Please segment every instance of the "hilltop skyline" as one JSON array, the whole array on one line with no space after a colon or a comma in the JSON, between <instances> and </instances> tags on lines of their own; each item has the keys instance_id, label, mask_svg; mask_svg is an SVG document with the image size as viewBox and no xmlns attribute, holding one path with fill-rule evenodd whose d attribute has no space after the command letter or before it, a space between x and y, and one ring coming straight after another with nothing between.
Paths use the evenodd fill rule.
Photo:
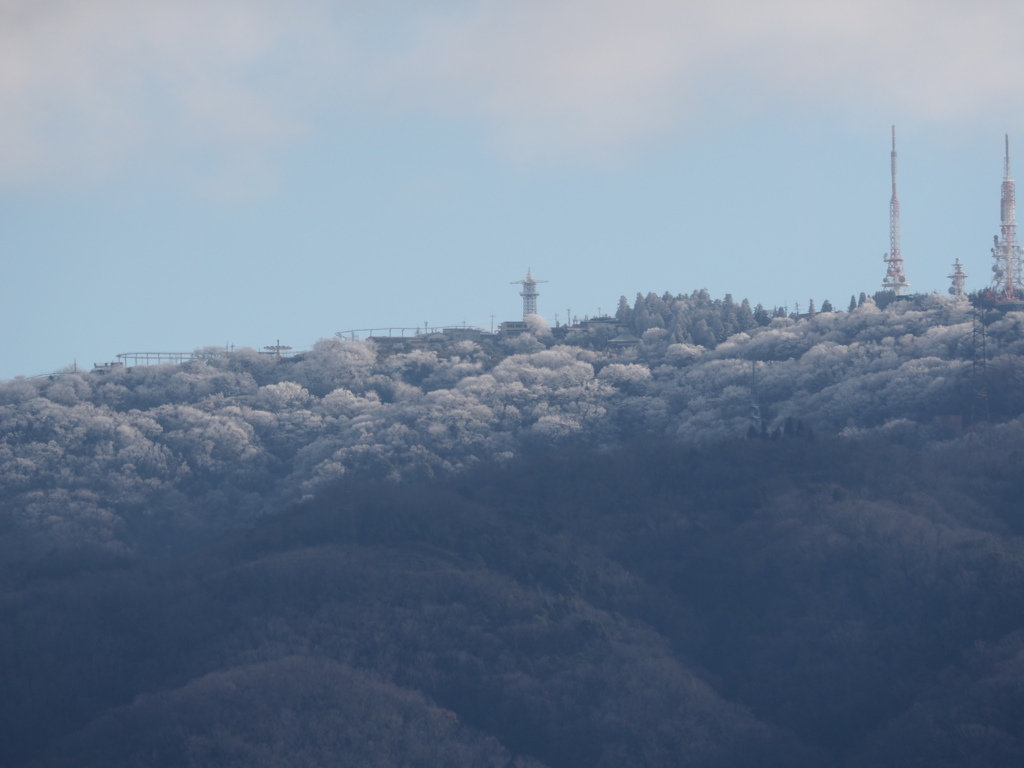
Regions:
<instances>
[{"instance_id":1,"label":"hilltop skyline","mask_svg":"<svg viewBox=\"0 0 1024 768\"><path fill-rule=\"evenodd\" d=\"M890 125L899 131L903 258L914 292L946 291L952 262L959 257L975 291L989 281L991 239L998 231L1003 134L1024 158L1020 85L1012 76L1023 55L1011 38L1024 9L993 1L982 12L953 3L843 4L826 8L800 1L700 6L651 0L626 7L573 2L498 4L456 1L426 10L402 2L371 10L315 0L290 6L199 2L135 4L102 0L89 5L14 2L0 24L0 131L8 151L0 162L0 251L8 268L0 295L5 332L0 378L47 373L77 360L83 368L132 350L184 351L211 344L305 346L346 328L470 323L481 327L521 314L516 281L530 268L545 280L538 309L548 321L613 311L621 294L707 291L770 306L824 301L844 308L851 295L880 289L888 240Z\"/></svg>"}]
</instances>

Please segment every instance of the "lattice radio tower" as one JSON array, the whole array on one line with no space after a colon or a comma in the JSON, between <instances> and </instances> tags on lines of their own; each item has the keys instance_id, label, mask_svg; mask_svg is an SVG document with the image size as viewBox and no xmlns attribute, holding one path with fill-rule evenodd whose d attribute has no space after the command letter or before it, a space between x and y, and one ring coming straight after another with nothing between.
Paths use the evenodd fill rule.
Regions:
<instances>
[{"instance_id":1,"label":"lattice radio tower","mask_svg":"<svg viewBox=\"0 0 1024 768\"><path fill-rule=\"evenodd\" d=\"M532 278L531 270L528 267L528 272L525 280L516 281L512 281L511 284L520 284L524 287L520 294L523 298L523 320L525 321L527 316L537 314L537 298L540 294L536 289L536 284L550 282L545 280L536 280Z\"/></svg>"},{"instance_id":2,"label":"lattice radio tower","mask_svg":"<svg viewBox=\"0 0 1024 768\"><path fill-rule=\"evenodd\" d=\"M946 276L953 282L948 290L950 295L959 298L964 296L966 279L969 275L965 273L958 257L953 264L953 274Z\"/></svg>"},{"instance_id":3,"label":"lattice radio tower","mask_svg":"<svg viewBox=\"0 0 1024 768\"><path fill-rule=\"evenodd\" d=\"M910 287L904 272L903 259L900 252L900 220L899 203L897 193L897 156L895 138L895 126L892 127L891 175L892 179L892 194L890 204L890 251L883 256L883 260L887 265L886 275L882 283L883 289L891 290L898 297L902 291Z\"/></svg>"},{"instance_id":4,"label":"lattice radio tower","mask_svg":"<svg viewBox=\"0 0 1024 768\"><path fill-rule=\"evenodd\" d=\"M1024 270L1022 270L1022 250L1016 239L1015 202L1015 184L1011 174L1008 134L1005 136L1004 176L1001 187L1001 218L1000 235L994 237L994 244L991 251L994 261L992 268L994 275L988 292L990 297L998 301L1024 298Z\"/></svg>"}]
</instances>

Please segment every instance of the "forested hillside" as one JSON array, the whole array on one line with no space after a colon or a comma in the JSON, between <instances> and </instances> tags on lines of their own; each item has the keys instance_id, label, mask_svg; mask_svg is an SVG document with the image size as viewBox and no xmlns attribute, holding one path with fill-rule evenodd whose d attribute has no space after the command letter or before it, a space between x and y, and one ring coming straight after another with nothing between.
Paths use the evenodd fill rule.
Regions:
<instances>
[{"instance_id":1,"label":"forested hillside","mask_svg":"<svg viewBox=\"0 0 1024 768\"><path fill-rule=\"evenodd\" d=\"M325 339L303 356L281 360L243 350L182 364L0 383L0 491L5 501L0 527L0 553L14 557L87 541L134 550L141 540L168 543L179 533L244 525L261 514L300 500L342 477L412 481L441 477L545 447L612 446L644 436L707 445L747 434L756 403L766 435L799 424L821 436L884 432L909 442L951 438L974 417L1017 431L1024 403L1021 387L1024 313L985 316L985 343L977 343L970 304L931 296L878 309L870 298L853 311L799 318L762 318L711 347L696 343L687 327L733 328L745 305L696 296L639 298L623 320L643 336L638 348L610 350L602 333L557 339L542 325L533 333L499 343L462 342L396 352L377 349L373 343Z\"/></svg>"},{"instance_id":2,"label":"forested hillside","mask_svg":"<svg viewBox=\"0 0 1024 768\"><path fill-rule=\"evenodd\" d=\"M1024 758L1024 561L1022 454L1003 446L950 445L920 452L885 440L792 439L776 443L746 440L702 449L646 440L612 451L544 452L442 483L367 484L348 481L188 556L161 559L72 550L4 568L0 608L1 764L15 766L316 766L744 766L1019 766Z\"/></svg>"},{"instance_id":3,"label":"forested hillside","mask_svg":"<svg viewBox=\"0 0 1024 768\"><path fill-rule=\"evenodd\" d=\"M816 768L1020 766L1024 751L1024 312L975 312L969 303L933 296L796 317L698 293L622 300L617 317L575 334L532 321L530 333L502 341L425 344L404 348L328 338L294 359L208 349L191 363L0 383L0 744L0 765L16 768L71 766L514 766L518 768L812 766ZM640 342L618 349L612 339L632 333Z\"/></svg>"}]
</instances>

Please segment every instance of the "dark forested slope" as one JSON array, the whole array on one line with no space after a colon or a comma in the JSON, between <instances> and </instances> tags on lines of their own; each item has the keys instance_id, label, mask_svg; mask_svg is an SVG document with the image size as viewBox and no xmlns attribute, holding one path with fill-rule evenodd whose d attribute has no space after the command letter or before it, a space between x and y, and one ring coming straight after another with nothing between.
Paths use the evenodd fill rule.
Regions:
<instances>
[{"instance_id":1,"label":"dark forested slope","mask_svg":"<svg viewBox=\"0 0 1024 768\"><path fill-rule=\"evenodd\" d=\"M2 765L302 765L793 766L1018 766L1024 758L1024 560L1022 454L1010 445L954 443L923 449L890 442L791 437L774 441L744 440L703 448L646 440L616 450L562 449L487 467L439 484L370 484L347 481L189 555L164 559L67 550L4 568L0 607Z\"/></svg>"}]
</instances>

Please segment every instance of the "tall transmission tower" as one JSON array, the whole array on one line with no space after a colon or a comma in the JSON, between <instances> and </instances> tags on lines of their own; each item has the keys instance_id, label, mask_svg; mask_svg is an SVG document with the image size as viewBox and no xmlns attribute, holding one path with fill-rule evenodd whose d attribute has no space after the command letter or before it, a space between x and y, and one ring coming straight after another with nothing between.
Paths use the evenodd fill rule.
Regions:
<instances>
[{"instance_id":1,"label":"tall transmission tower","mask_svg":"<svg viewBox=\"0 0 1024 768\"><path fill-rule=\"evenodd\" d=\"M905 276L902 257L900 251L900 218L899 203L897 193L897 158L895 134L895 126L892 126L891 174L892 178L892 194L890 204L890 251L883 256L883 260L887 265L886 275L882 283L883 289L892 290L897 297L910 285Z\"/></svg>"},{"instance_id":2,"label":"tall transmission tower","mask_svg":"<svg viewBox=\"0 0 1024 768\"><path fill-rule=\"evenodd\" d=\"M998 301L1012 300L1024 298L1024 268L1022 268L1022 250L1016 239L1015 202L1015 184L1011 174L1008 134L1005 141L1004 175L1001 187L1001 218L1000 235L994 237L994 244L991 250L994 261L992 268L994 275L988 292L991 298Z\"/></svg>"},{"instance_id":3,"label":"tall transmission tower","mask_svg":"<svg viewBox=\"0 0 1024 768\"><path fill-rule=\"evenodd\" d=\"M530 268L524 280L516 281L512 281L511 284L520 284L524 287L520 294L523 298L523 319L526 320L527 316L537 314L537 298L540 294L536 289L537 284L549 282L545 280L535 280L532 276Z\"/></svg>"},{"instance_id":4,"label":"tall transmission tower","mask_svg":"<svg viewBox=\"0 0 1024 768\"><path fill-rule=\"evenodd\" d=\"M958 257L954 262L953 267L953 273L947 277L952 281L951 287L947 290L953 297L963 297L965 290L965 283L966 279L969 275L963 271L962 265Z\"/></svg>"}]
</instances>

